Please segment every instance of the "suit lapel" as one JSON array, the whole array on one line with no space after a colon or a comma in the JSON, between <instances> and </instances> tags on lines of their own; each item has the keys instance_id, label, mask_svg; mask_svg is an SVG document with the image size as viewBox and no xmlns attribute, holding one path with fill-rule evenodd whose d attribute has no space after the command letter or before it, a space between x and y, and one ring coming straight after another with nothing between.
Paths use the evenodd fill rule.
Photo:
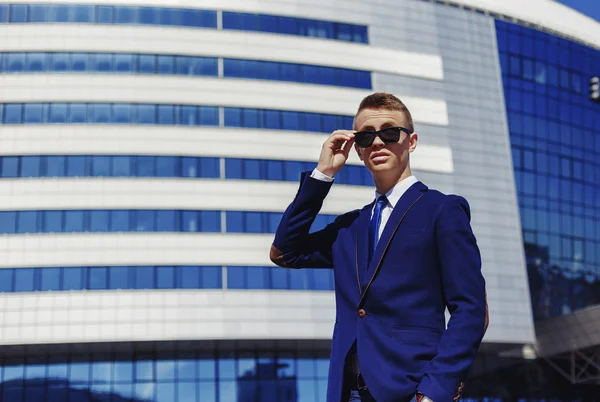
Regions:
<instances>
[{"instance_id":1,"label":"suit lapel","mask_svg":"<svg viewBox=\"0 0 600 402\"><path fill-rule=\"evenodd\" d=\"M359 309L364 302L365 297L371 284L375 278L378 272L381 268L382 258L392 238L398 229L404 218L409 211L420 198L424 196L427 188L423 183L417 182L406 191L395 206L390 217L387 222L370 263L368 272L371 274L366 285L360 287L361 295L358 305ZM364 247L365 253L368 248Z\"/></svg>"},{"instance_id":2,"label":"suit lapel","mask_svg":"<svg viewBox=\"0 0 600 402\"><path fill-rule=\"evenodd\" d=\"M423 183L417 182L410 187L401 197L393 209L391 214L385 226L374 253L368 268L368 272L373 273L380 259L385 248L397 226L400 220L408 210L427 188Z\"/></svg>"}]
</instances>

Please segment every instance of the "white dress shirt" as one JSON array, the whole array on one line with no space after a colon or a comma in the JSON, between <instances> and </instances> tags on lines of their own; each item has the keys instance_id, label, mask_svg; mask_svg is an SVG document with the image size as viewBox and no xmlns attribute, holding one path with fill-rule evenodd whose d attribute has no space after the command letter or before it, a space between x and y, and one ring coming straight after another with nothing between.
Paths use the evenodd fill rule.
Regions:
<instances>
[{"instance_id":1,"label":"white dress shirt","mask_svg":"<svg viewBox=\"0 0 600 402\"><path fill-rule=\"evenodd\" d=\"M404 193L414 184L418 181L414 174L397 183L394 187L388 191L385 195L388 200L388 202L382 211L381 223L380 224L378 236L378 241L392 212L393 209ZM310 176L320 181L332 182L334 179L322 173L315 168ZM375 200L381 195L375 190ZM372 218L374 210L374 205L371 214Z\"/></svg>"}]
</instances>

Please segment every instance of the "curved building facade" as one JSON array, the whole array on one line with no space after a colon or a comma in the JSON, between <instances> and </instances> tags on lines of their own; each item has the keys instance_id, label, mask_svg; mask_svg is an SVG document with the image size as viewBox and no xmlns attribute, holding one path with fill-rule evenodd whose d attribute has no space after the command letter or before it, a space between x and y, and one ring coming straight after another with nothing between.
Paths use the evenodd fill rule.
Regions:
<instances>
[{"instance_id":1,"label":"curved building facade","mask_svg":"<svg viewBox=\"0 0 600 402\"><path fill-rule=\"evenodd\" d=\"M343 7L333 0L172 2L167 0L39 2L0 1L0 396L0 400L20 402L39 401L268 402L324 401L335 306L332 271L323 269L287 270L272 266L267 254L282 213L294 196L301 172L314 169L323 140L335 129L350 129L359 100L375 90L397 94L411 110L420 141L411 163L417 177L433 188L467 197L473 210L473 226L481 249L491 320L474 373L471 397L503 397L500 391L481 391L488 361L527 346L546 356L570 350L538 335L554 331L546 319L570 319L582 309L599 303L599 202L600 105L588 101L588 78L600 73L599 24L555 2L536 0L534 9L507 0L502 7L486 0L442 1L346 1ZM327 199L312 230L319 230L341 213L373 201L372 177L353 154ZM588 335L583 350L600 344Z\"/></svg>"}]
</instances>

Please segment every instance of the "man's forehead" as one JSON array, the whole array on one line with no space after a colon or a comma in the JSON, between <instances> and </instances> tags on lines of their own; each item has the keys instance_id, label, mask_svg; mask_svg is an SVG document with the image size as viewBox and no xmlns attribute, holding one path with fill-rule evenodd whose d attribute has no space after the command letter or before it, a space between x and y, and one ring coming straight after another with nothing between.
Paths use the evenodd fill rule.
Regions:
<instances>
[{"instance_id":1,"label":"man's forehead","mask_svg":"<svg viewBox=\"0 0 600 402\"><path fill-rule=\"evenodd\" d=\"M355 124L358 129L365 125L377 122L379 120L388 120L392 121L401 126L404 124L405 118L404 114L400 111L393 110L379 109L364 109L357 115L355 120Z\"/></svg>"}]
</instances>

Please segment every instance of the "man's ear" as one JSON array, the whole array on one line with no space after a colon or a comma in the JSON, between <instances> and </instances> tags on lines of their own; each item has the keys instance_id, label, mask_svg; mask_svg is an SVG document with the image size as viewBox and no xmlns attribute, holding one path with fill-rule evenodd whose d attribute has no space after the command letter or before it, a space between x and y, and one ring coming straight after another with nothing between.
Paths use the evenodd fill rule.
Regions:
<instances>
[{"instance_id":1,"label":"man's ear","mask_svg":"<svg viewBox=\"0 0 600 402\"><path fill-rule=\"evenodd\" d=\"M409 142L409 152L413 152L416 149L418 140L418 135L417 133L413 133L410 135Z\"/></svg>"},{"instance_id":2,"label":"man's ear","mask_svg":"<svg viewBox=\"0 0 600 402\"><path fill-rule=\"evenodd\" d=\"M355 142L354 147L357 153L360 160L363 161L363 158L362 153L363 149L361 148L360 148Z\"/></svg>"}]
</instances>

